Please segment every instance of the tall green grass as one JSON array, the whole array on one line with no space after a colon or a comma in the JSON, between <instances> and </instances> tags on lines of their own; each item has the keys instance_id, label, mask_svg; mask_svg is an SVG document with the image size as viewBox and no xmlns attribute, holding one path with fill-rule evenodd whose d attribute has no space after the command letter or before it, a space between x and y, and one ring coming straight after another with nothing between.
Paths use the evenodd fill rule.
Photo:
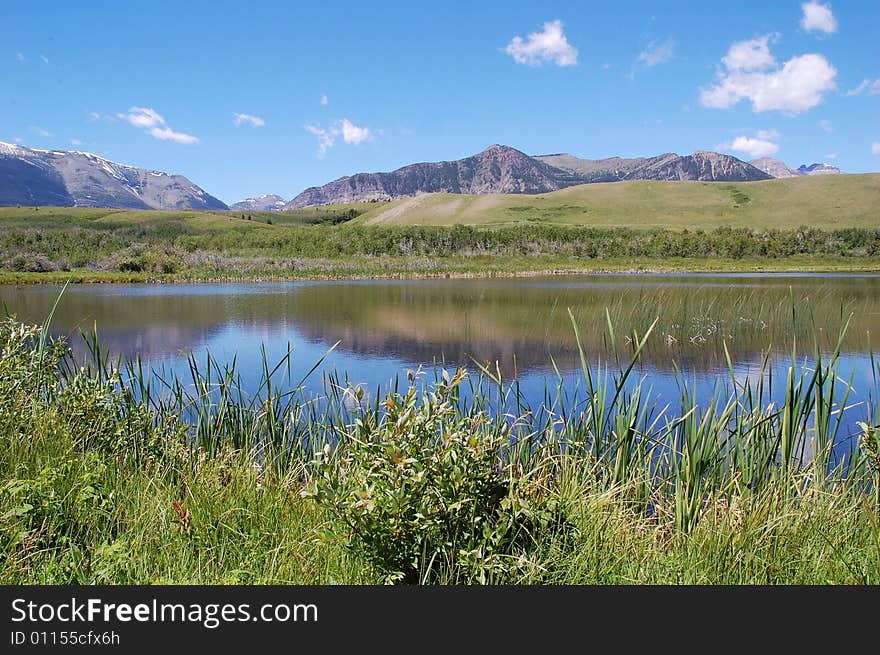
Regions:
<instances>
[{"instance_id":1,"label":"tall green grass","mask_svg":"<svg viewBox=\"0 0 880 655\"><path fill-rule=\"evenodd\" d=\"M88 336L89 361L81 366L64 341L47 338L49 325L30 326L8 319L0 325L0 580L7 583L62 582L302 582L548 583L552 582L877 583L880 578L880 417L875 403L847 404L853 379L840 379L840 345L829 355L815 348L811 359L800 360L794 345L786 378L779 381L763 368L757 377L738 381L731 366L732 388L698 404L685 378L679 407L658 407L635 370L657 324L619 336L607 314L607 331L614 355L608 362L590 362L572 315L572 331L582 361L581 393L548 386L542 407L528 407L516 381L478 363L476 374L418 371L384 394L371 395L333 374L324 377L324 394L316 398L305 393L305 379L292 378L292 353L271 364L263 352L263 377L257 389L245 389L236 361L191 357L188 377L146 369L139 360L111 360L96 333ZM859 434L841 435L841 426L856 412ZM773 404L773 386L783 384L784 401ZM844 457L838 444L848 436Z\"/></svg>"}]
</instances>

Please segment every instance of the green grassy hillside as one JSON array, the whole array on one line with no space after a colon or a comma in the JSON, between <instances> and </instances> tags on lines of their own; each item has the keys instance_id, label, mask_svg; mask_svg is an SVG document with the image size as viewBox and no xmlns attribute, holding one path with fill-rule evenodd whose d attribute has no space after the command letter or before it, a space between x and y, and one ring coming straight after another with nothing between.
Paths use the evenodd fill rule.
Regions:
<instances>
[{"instance_id":1,"label":"green grassy hillside","mask_svg":"<svg viewBox=\"0 0 880 655\"><path fill-rule=\"evenodd\" d=\"M48 229L77 227L100 229L112 227L137 226L145 229L169 226L191 232L235 230L252 228L263 229L270 225L316 225L335 224L349 220L354 216L376 207L378 203L356 203L354 204L317 207L287 212L221 211L167 211L57 207L0 207L0 229L39 228Z\"/></svg>"},{"instance_id":2,"label":"green grassy hillside","mask_svg":"<svg viewBox=\"0 0 880 655\"><path fill-rule=\"evenodd\" d=\"M716 227L795 228L806 225L829 229L849 227L873 228L880 225L880 174L818 176L745 183L636 181L582 185L536 196L516 195L482 195L428 194L373 206L356 221L371 225L459 224L493 226L531 222L609 227L687 229L711 229Z\"/></svg>"}]
</instances>

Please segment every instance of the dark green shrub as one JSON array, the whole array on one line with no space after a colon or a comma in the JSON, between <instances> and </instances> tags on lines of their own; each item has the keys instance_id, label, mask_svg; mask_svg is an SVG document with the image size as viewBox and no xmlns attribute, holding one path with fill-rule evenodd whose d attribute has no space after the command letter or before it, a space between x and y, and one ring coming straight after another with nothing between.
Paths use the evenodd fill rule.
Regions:
<instances>
[{"instance_id":1,"label":"dark green shrub","mask_svg":"<svg viewBox=\"0 0 880 655\"><path fill-rule=\"evenodd\" d=\"M525 472L503 455L510 439L505 423L492 421L479 410L464 416L457 411L457 389L465 376L463 369L450 379L448 375L419 401L413 385L405 395L388 394L383 415L369 409L360 413L354 429L333 452L328 446L313 465L313 477L305 494L329 510L335 534L380 570L390 582L497 582L507 580L525 565L540 536L548 539L562 523L558 495L549 491L547 467Z\"/></svg>"},{"instance_id":2,"label":"dark green shrub","mask_svg":"<svg viewBox=\"0 0 880 655\"><path fill-rule=\"evenodd\" d=\"M143 272L143 264L140 260L134 259L122 259L118 264L119 271L124 272Z\"/></svg>"}]
</instances>

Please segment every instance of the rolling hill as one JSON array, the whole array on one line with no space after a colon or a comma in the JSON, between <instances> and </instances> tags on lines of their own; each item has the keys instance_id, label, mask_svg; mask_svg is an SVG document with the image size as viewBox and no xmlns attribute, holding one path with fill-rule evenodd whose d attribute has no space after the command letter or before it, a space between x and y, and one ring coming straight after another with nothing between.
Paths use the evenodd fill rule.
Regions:
<instances>
[{"instance_id":1,"label":"rolling hill","mask_svg":"<svg viewBox=\"0 0 880 655\"><path fill-rule=\"evenodd\" d=\"M495 194L487 195L424 194L388 203L380 203L357 218L356 222L368 225L460 224L494 226L531 222L551 224L641 228L710 229L717 227L792 228L807 226L827 228L880 226L880 174L808 176L743 183L630 181L579 185L549 193L529 196Z\"/></svg>"}]
</instances>

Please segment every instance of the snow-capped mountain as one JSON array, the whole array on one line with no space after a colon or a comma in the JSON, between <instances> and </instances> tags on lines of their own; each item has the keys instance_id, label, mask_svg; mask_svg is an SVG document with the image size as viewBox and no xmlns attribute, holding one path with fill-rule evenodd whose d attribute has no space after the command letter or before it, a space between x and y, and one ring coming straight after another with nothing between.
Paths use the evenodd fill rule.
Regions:
<instances>
[{"instance_id":1,"label":"snow-capped mountain","mask_svg":"<svg viewBox=\"0 0 880 655\"><path fill-rule=\"evenodd\" d=\"M253 198L248 198L230 205L230 210L249 211L278 211L282 210L286 202L282 197L274 194L268 194Z\"/></svg>"},{"instance_id":2,"label":"snow-capped mountain","mask_svg":"<svg viewBox=\"0 0 880 655\"><path fill-rule=\"evenodd\" d=\"M206 192L185 177L119 164L88 152L41 150L0 142L0 206L41 205L173 210L194 209L228 209L224 203Z\"/></svg>"}]
</instances>

